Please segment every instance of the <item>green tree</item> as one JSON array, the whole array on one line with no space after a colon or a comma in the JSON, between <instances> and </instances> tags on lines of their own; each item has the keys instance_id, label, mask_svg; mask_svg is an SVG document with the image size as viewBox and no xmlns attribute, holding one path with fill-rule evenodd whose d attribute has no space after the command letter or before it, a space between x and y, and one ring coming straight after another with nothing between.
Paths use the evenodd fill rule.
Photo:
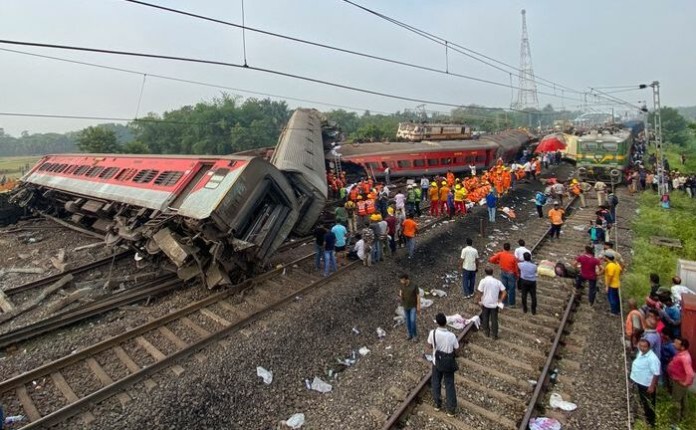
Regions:
<instances>
[{"instance_id":1,"label":"green tree","mask_svg":"<svg viewBox=\"0 0 696 430\"><path fill-rule=\"evenodd\" d=\"M113 130L100 127L88 127L78 134L77 141L77 145L80 150L84 152L103 153L113 153L120 152L120 146L117 141L116 134Z\"/></svg>"},{"instance_id":2,"label":"green tree","mask_svg":"<svg viewBox=\"0 0 696 430\"><path fill-rule=\"evenodd\" d=\"M663 107L660 111L662 124L663 140L668 143L680 146L685 146L689 140L689 133L688 124L685 118L680 114L678 110L670 107ZM654 113L651 113L649 119L650 123L654 124Z\"/></svg>"},{"instance_id":3,"label":"green tree","mask_svg":"<svg viewBox=\"0 0 696 430\"><path fill-rule=\"evenodd\" d=\"M144 143L140 141L134 140L122 145L121 152L128 154L146 154L150 153L148 146Z\"/></svg>"}]
</instances>

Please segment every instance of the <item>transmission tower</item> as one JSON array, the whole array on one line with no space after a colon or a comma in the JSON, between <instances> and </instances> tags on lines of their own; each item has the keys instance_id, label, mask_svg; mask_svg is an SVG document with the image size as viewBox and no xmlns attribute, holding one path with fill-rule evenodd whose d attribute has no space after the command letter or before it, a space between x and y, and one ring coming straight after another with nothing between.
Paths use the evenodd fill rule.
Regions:
<instances>
[{"instance_id":1,"label":"transmission tower","mask_svg":"<svg viewBox=\"0 0 696 430\"><path fill-rule=\"evenodd\" d=\"M522 34L520 58L519 83L519 87L517 101L515 105L516 109L525 109L530 108L539 109L537 89L532 64L532 60L526 21L526 12L523 8L521 12L522 18Z\"/></svg>"}]
</instances>

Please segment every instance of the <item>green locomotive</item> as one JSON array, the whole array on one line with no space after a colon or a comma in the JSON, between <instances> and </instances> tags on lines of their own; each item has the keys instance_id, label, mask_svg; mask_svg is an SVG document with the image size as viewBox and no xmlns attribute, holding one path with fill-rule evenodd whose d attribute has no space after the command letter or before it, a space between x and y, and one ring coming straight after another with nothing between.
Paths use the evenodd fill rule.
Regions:
<instances>
[{"instance_id":1,"label":"green locomotive","mask_svg":"<svg viewBox=\"0 0 696 430\"><path fill-rule=\"evenodd\" d=\"M582 136L578 139L577 150L577 171L579 179L589 182L601 181L616 184L621 182L625 170L629 164L633 147L633 136L628 130L621 130L613 133L606 131L599 133L593 133Z\"/></svg>"}]
</instances>

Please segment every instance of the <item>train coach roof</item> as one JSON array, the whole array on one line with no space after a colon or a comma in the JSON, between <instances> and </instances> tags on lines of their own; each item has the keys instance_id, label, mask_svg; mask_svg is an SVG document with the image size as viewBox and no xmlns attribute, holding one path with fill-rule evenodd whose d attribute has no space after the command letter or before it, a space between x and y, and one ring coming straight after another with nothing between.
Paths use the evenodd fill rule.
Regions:
<instances>
[{"instance_id":1,"label":"train coach roof","mask_svg":"<svg viewBox=\"0 0 696 430\"><path fill-rule=\"evenodd\" d=\"M581 136L578 138L578 142L582 143L583 142L622 142L628 139L630 135L628 132L623 132L611 134L601 134L593 133Z\"/></svg>"},{"instance_id":2,"label":"train coach roof","mask_svg":"<svg viewBox=\"0 0 696 430\"><path fill-rule=\"evenodd\" d=\"M344 144L336 151L346 157L383 154L387 155L418 152L431 152L446 151L469 150L478 150L495 149L499 146L492 141L482 138L474 140L455 140L433 141L407 142L383 142L352 144Z\"/></svg>"},{"instance_id":3,"label":"train coach roof","mask_svg":"<svg viewBox=\"0 0 696 430\"><path fill-rule=\"evenodd\" d=\"M63 158L104 159L121 159L125 158L148 159L185 159L205 161L213 161L226 159L233 160L249 160L255 157L251 156L230 154L231 155L187 155L165 154L131 154L109 153L62 153L58 154L48 154L43 156L42 159L55 158Z\"/></svg>"}]
</instances>

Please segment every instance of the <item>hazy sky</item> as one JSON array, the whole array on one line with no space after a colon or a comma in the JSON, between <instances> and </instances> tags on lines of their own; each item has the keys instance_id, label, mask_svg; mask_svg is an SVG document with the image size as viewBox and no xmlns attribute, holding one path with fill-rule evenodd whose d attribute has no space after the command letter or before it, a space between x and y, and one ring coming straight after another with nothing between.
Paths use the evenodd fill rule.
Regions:
<instances>
[{"instance_id":1,"label":"hazy sky","mask_svg":"<svg viewBox=\"0 0 696 430\"><path fill-rule=\"evenodd\" d=\"M696 1L604 0L559 1L455 0L355 0L361 4L518 67L522 8L526 8L534 69L536 75L583 92L591 87L637 84L660 80L663 106L696 105L696 87L693 82L696 59L694 53ZM242 63L242 30L155 10L118 0L0 0L0 39L62 44L182 56ZM513 96L511 90L445 75L409 69L246 32L248 64L400 95L452 103L508 107ZM134 118L144 76L72 64L0 51L0 112L9 112ZM245 0L246 24L255 27L436 68L445 69L444 48L338 0ZM22 47L0 44L0 48L37 53L290 97L306 99L380 112L413 108L419 103L382 98L251 71L217 66ZM220 95L219 89L147 77L138 113L159 112ZM241 24L241 0L150 0L156 3ZM9 117L0 115L0 126L10 133L75 130L100 121ZM450 71L509 84L509 75L452 52L449 57ZM556 90L557 97L540 95L540 105L577 107L584 96ZM615 94L633 103L653 97L646 90ZM291 106L313 106L308 102L288 101ZM427 109L447 111L448 107L429 105ZM539 90L553 93L554 89L539 86ZM332 107L313 104L322 110ZM245 96L249 93L227 91Z\"/></svg>"}]
</instances>

